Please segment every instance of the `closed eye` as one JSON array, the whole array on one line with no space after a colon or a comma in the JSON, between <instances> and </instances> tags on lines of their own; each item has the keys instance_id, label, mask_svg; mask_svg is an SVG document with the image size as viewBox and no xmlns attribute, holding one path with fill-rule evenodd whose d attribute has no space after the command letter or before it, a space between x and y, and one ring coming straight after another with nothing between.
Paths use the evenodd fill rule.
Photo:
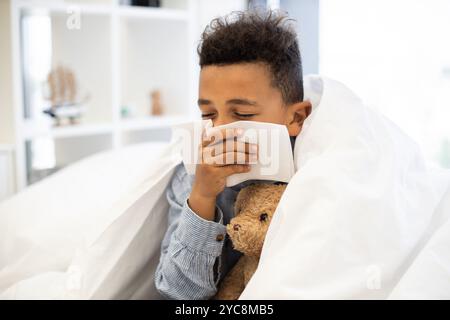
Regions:
<instances>
[{"instance_id":1,"label":"closed eye","mask_svg":"<svg viewBox=\"0 0 450 320\"><path fill-rule=\"evenodd\" d=\"M204 118L212 117L214 114L215 113L205 113L207 114L202 114L201 117Z\"/></svg>"},{"instance_id":2,"label":"closed eye","mask_svg":"<svg viewBox=\"0 0 450 320\"><path fill-rule=\"evenodd\" d=\"M245 118L249 118L256 115L257 114L244 114L235 112L235 116L236 115L239 117Z\"/></svg>"}]
</instances>

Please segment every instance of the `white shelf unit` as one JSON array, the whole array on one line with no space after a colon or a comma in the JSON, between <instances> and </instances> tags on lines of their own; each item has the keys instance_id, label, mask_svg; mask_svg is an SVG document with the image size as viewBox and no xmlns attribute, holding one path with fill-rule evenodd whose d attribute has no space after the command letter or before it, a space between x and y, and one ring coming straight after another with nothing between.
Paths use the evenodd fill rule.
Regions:
<instances>
[{"instance_id":1,"label":"white shelf unit","mask_svg":"<svg viewBox=\"0 0 450 320\"><path fill-rule=\"evenodd\" d=\"M84 157L100 151L145 141L169 139L171 125L197 117L196 94L199 69L197 65L196 48L199 32L196 20L196 0L163 0L161 8L153 8L122 6L115 0L100 3L79 2L11 0L11 19L13 66L15 130L15 163L17 192L33 181L33 145L44 139L51 141L56 170ZM24 78L27 72L22 62L26 57L21 39L22 22L25 17L38 15L49 17L51 22L51 67L61 64L71 68L74 72L81 91L89 94L90 98L86 105L86 112L78 125L51 127L39 111L25 112L25 93L27 83ZM150 90L160 90L165 113L161 116L150 116ZM67 20L75 9L80 14L80 29L68 29ZM121 106L132 108L132 117L122 119Z\"/></svg>"}]
</instances>

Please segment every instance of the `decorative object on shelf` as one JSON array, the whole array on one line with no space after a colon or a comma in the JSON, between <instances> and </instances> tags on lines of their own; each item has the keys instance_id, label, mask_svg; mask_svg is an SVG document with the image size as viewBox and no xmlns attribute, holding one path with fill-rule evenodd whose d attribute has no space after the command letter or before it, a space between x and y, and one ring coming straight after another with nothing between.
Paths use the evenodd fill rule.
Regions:
<instances>
[{"instance_id":1,"label":"decorative object on shelf","mask_svg":"<svg viewBox=\"0 0 450 320\"><path fill-rule=\"evenodd\" d=\"M158 116L163 114L163 107L161 103L161 94L159 90L154 90L150 92L151 102L151 115L154 116Z\"/></svg>"},{"instance_id":2,"label":"decorative object on shelf","mask_svg":"<svg viewBox=\"0 0 450 320\"><path fill-rule=\"evenodd\" d=\"M83 99L79 99L78 87L75 76L72 70L63 66L58 66L50 72L47 78L47 84L49 95L45 99L50 101L51 106L43 112L55 119L55 125L58 126L62 125L64 118L68 120L70 124L77 124L85 111L85 107L84 104L89 100L89 96L87 93Z\"/></svg>"},{"instance_id":3,"label":"decorative object on shelf","mask_svg":"<svg viewBox=\"0 0 450 320\"><path fill-rule=\"evenodd\" d=\"M131 0L131 5L134 6L155 7L160 7L160 1L158 0Z\"/></svg>"},{"instance_id":4,"label":"decorative object on shelf","mask_svg":"<svg viewBox=\"0 0 450 320\"><path fill-rule=\"evenodd\" d=\"M131 113L130 108L128 106L124 105L121 108L121 116L122 118L126 118L130 117Z\"/></svg>"},{"instance_id":5,"label":"decorative object on shelf","mask_svg":"<svg viewBox=\"0 0 450 320\"><path fill-rule=\"evenodd\" d=\"M135 116L136 114L136 107L134 102L129 102L121 105L120 109L121 117L124 118L131 118Z\"/></svg>"}]
</instances>

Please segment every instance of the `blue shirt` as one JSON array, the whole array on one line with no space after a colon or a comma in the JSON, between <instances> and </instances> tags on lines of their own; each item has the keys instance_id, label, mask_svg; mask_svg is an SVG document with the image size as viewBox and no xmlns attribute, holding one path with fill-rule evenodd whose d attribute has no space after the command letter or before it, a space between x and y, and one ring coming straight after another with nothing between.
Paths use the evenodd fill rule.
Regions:
<instances>
[{"instance_id":1,"label":"blue shirt","mask_svg":"<svg viewBox=\"0 0 450 320\"><path fill-rule=\"evenodd\" d=\"M183 299L190 300L211 298L216 294L218 284L236 263L242 254L234 250L231 241L226 233L226 226L234 216L234 204L239 190L248 185L257 181L255 180L246 181L230 188L226 187L217 197L214 221L205 220L192 211L187 202L195 176L187 174L183 164L178 164L166 192L167 199L169 203L168 227L162 242L160 260L155 275L155 285L161 295L169 299ZM296 137L291 137L292 147Z\"/></svg>"}]
</instances>

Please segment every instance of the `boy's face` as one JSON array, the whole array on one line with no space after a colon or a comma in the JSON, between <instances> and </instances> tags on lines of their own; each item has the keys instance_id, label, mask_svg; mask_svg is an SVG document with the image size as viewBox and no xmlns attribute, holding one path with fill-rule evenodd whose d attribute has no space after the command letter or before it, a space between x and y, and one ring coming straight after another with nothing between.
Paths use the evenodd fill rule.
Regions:
<instances>
[{"instance_id":1,"label":"boy's face","mask_svg":"<svg viewBox=\"0 0 450 320\"><path fill-rule=\"evenodd\" d=\"M286 106L283 101L281 91L271 85L271 75L268 67L261 63L240 63L223 66L210 65L202 68L200 74L199 97L198 103L203 119L212 119L214 127L241 120L267 122L286 125L291 136L299 135L304 120L312 110L309 101L301 102Z\"/></svg>"}]
</instances>

